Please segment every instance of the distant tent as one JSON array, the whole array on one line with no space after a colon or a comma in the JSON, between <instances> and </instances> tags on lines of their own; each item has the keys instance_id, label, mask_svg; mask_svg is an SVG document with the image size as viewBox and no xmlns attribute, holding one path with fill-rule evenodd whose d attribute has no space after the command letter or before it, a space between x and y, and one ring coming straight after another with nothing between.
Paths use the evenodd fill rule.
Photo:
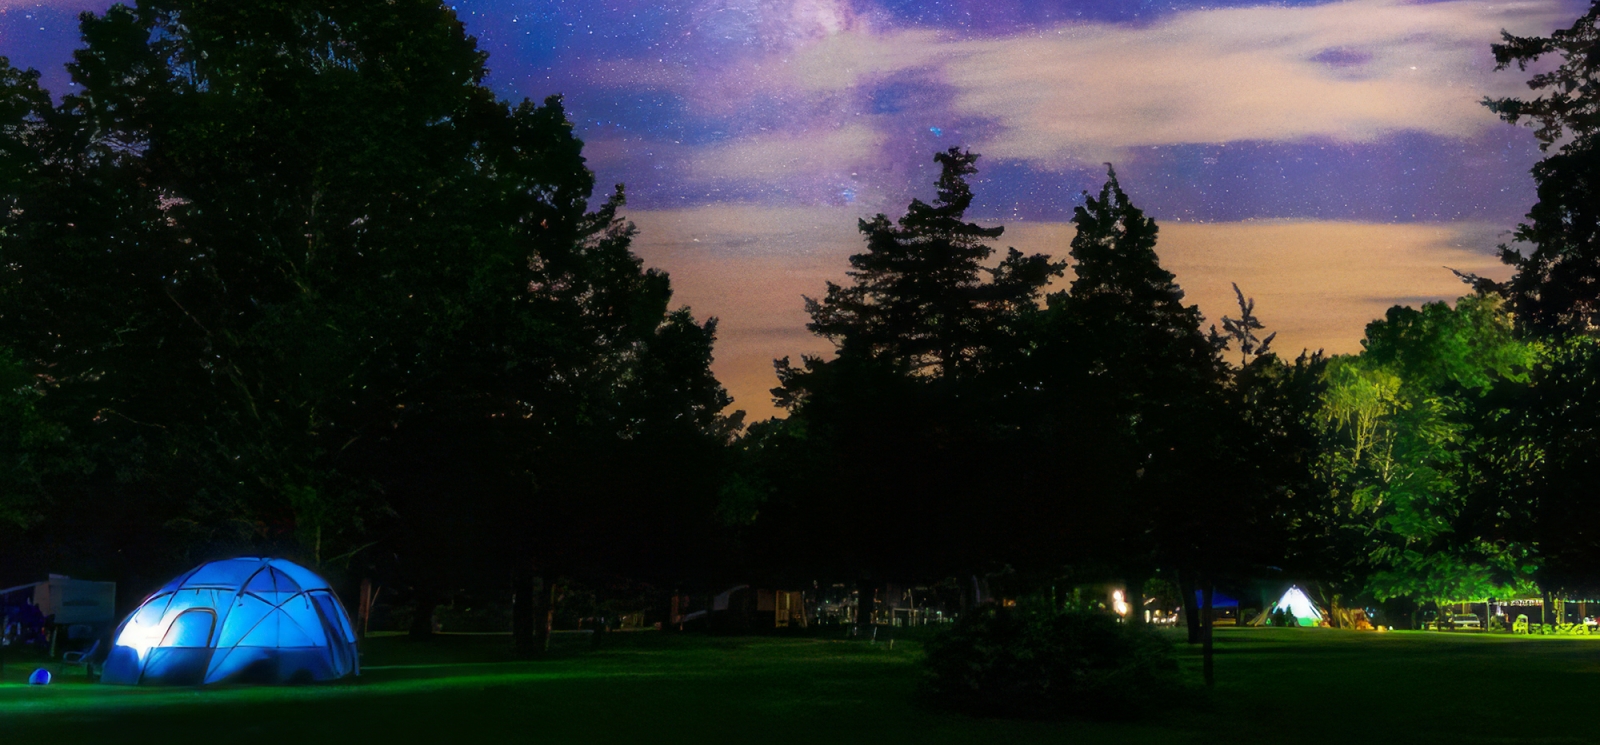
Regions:
<instances>
[{"instance_id":1,"label":"distant tent","mask_svg":"<svg viewBox=\"0 0 1600 745\"><path fill-rule=\"evenodd\" d=\"M1251 625L1258 626L1265 625L1272 612L1280 609L1293 615L1300 626L1318 626L1323 619L1323 615L1314 602L1297 586L1291 586L1272 607L1264 611L1251 621Z\"/></svg>"},{"instance_id":2,"label":"distant tent","mask_svg":"<svg viewBox=\"0 0 1600 745\"><path fill-rule=\"evenodd\" d=\"M114 646L105 664L102 680L107 683L192 685L225 682L283 683L328 680L359 672L353 630L345 610L327 583L314 573L290 561L267 558L238 558L207 563L177 578L149 597L117 628Z\"/></svg>"}]
</instances>

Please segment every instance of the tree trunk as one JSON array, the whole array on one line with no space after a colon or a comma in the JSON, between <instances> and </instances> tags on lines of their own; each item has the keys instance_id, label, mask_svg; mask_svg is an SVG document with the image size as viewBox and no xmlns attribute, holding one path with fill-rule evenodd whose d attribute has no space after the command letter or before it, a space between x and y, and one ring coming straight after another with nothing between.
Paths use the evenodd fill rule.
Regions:
<instances>
[{"instance_id":1,"label":"tree trunk","mask_svg":"<svg viewBox=\"0 0 1600 745\"><path fill-rule=\"evenodd\" d=\"M536 648L535 621L536 589L534 573L528 568L518 568L513 571L512 628L512 654L515 659L528 659L534 656Z\"/></svg>"},{"instance_id":2,"label":"tree trunk","mask_svg":"<svg viewBox=\"0 0 1600 745\"><path fill-rule=\"evenodd\" d=\"M872 580L863 578L858 580L857 586L858 602L856 617L856 623L858 631L864 631L873 624L873 615L876 605L876 586Z\"/></svg>"},{"instance_id":3,"label":"tree trunk","mask_svg":"<svg viewBox=\"0 0 1600 745\"><path fill-rule=\"evenodd\" d=\"M966 579L959 582L961 589L960 595L961 609L963 614L976 609L983 602L980 581L976 573L970 573L966 575Z\"/></svg>"},{"instance_id":4,"label":"tree trunk","mask_svg":"<svg viewBox=\"0 0 1600 745\"><path fill-rule=\"evenodd\" d=\"M1214 584L1213 580L1207 579L1204 584L1203 599L1203 672L1204 684L1208 687L1214 686L1213 622L1212 616L1213 606Z\"/></svg>"},{"instance_id":5,"label":"tree trunk","mask_svg":"<svg viewBox=\"0 0 1600 745\"><path fill-rule=\"evenodd\" d=\"M535 612L534 641L533 650L540 655L549 651L556 599L556 584L553 578L547 578L542 580L542 586L536 595L538 599L538 606Z\"/></svg>"},{"instance_id":6,"label":"tree trunk","mask_svg":"<svg viewBox=\"0 0 1600 745\"><path fill-rule=\"evenodd\" d=\"M1125 599L1130 608L1127 618L1127 622L1140 627L1145 624L1144 611L1144 592L1145 580L1142 576L1126 580Z\"/></svg>"},{"instance_id":7,"label":"tree trunk","mask_svg":"<svg viewBox=\"0 0 1600 745\"><path fill-rule=\"evenodd\" d=\"M1551 614L1552 598L1552 592L1548 589L1542 589L1541 616L1541 624L1551 624L1552 612Z\"/></svg>"},{"instance_id":8,"label":"tree trunk","mask_svg":"<svg viewBox=\"0 0 1600 745\"><path fill-rule=\"evenodd\" d=\"M1179 587L1182 611L1187 629L1187 642L1193 645L1201 642L1201 620L1195 598L1195 587L1193 583L1186 584L1183 578L1192 576L1180 572L1175 577L1175 584Z\"/></svg>"},{"instance_id":9,"label":"tree trunk","mask_svg":"<svg viewBox=\"0 0 1600 745\"><path fill-rule=\"evenodd\" d=\"M366 646L366 639L373 601L372 585L370 578L365 578L361 581L358 614L355 632L358 643L358 649L364 650Z\"/></svg>"},{"instance_id":10,"label":"tree trunk","mask_svg":"<svg viewBox=\"0 0 1600 745\"><path fill-rule=\"evenodd\" d=\"M415 609L409 631L409 637L416 639L424 639L431 638L433 634L433 623L434 613L439 603L437 596L430 591L418 590L415 595Z\"/></svg>"}]
</instances>

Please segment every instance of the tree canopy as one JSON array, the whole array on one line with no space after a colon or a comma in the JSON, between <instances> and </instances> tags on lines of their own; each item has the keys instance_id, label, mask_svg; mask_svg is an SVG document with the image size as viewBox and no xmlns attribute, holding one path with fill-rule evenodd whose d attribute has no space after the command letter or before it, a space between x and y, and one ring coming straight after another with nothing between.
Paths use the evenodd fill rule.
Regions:
<instances>
[{"instance_id":1,"label":"tree canopy","mask_svg":"<svg viewBox=\"0 0 1600 745\"><path fill-rule=\"evenodd\" d=\"M472 555L580 567L608 537L649 535L645 525L606 522L599 515L683 515L711 508L720 449L732 426L722 416L729 399L709 372L715 325L670 308L669 279L632 255L621 190L592 210L595 182L559 98L509 105L483 85L486 57L449 9L431 0L324 2L285 0L241 6L184 0L149 0L82 18L84 44L68 67L78 87L53 105L30 73L0 68L0 196L11 206L0 242L0 338L32 381L36 411L93 454L91 474L62 477L63 515L103 510L108 501L137 505L134 526L205 553L249 547L300 551L313 562L341 562L379 540L415 582L426 582L424 566ZM621 462L684 486L644 494L625 478L586 478Z\"/></svg>"},{"instance_id":2,"label":"tree canopy","mask_svg":"<svg viewBox=\"0 0 1600 745\"><path fill-rule=\"evenodd\" d=\"M1507 595L1531 579L1521 548L1485 540L1466 526L1473 486L1480 480L1473 451L1483 443L1485 423L1497 415L1490 395L1495 387L1526 383L1538 349L1515 338L1503 303L1495 296L1466 296L1451 305L1431 302L1420 309L1397 306L1368 326L1361 355L1335 357L1328 365L1317 415L1324 445L1317 467L1328 488L1330 529L1327 558L1342 557L1356 590L1367 589L1379 600L1400 596L1432 601L1453 601Z\"/></svg>"}]
</instances>

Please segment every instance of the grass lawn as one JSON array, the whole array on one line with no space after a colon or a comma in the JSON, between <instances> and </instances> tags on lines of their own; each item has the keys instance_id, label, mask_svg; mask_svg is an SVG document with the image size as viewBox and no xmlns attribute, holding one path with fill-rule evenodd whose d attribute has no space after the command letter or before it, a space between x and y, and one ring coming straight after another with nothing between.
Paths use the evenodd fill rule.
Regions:
<instances>
[{"instance_id":1,"label":"grass lawn","mask_svg":"<svg viewBox=\"0 0 1600 745\"><path fill-rule=\"evenodd\" d=\"M448 635L421 644L401 637L371 639L363 675L352 682L276 688L159 689L91 685L73 668L46 688L20 685L31 666L10 659L0 679L0 743L201 743L508 742L1019 743L1052 742L1366 743L1391 741L1552 743L1593 741L1600 722L1600 638L1525 638L1435 633L1360 633L1315 629L1218 629L1217 690L1193 705L1146 723L1016 722L975 719L925 710L914 701L920 647L908 642L887 645L804 638L713 638L652 633L613 634L606 649L590 652L584 639L568 635L552 659L526 663L497 662L510 639L494 635ZM1198 654L1185 649L1185 664L1198 669Z\"/></svg>"}]
</instances>

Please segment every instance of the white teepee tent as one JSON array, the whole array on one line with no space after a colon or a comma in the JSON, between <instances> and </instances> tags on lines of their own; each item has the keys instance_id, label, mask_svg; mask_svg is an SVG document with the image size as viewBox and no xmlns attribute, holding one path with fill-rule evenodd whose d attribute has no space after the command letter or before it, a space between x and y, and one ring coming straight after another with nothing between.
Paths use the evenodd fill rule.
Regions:
<instances>
[{"instance_id":1,"label":"white teepee tent","mask_svg":"<svg viewBox=\"0 0 1600 745\"><path fill-rule=\"evenodd\" d=\"M1290 587L1271 608L1265 610L1249 623L1253 626L1261 626L1266 624L1273 611L1280 609L1293 615L1300 626L1315 626L1321 623L1324 617L1317 605L1296 585Z\"/></svg>"}]
</instances>

